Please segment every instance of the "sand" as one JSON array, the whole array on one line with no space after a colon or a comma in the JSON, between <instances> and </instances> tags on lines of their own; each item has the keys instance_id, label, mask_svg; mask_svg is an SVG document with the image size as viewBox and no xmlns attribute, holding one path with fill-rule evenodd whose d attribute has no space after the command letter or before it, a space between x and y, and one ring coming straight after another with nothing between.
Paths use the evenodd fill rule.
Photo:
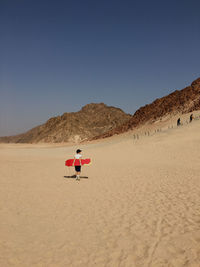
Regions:
<instances>
[{"instance_id":1,"label":"sand","mask_svg":"<svg viewBox=\"0 0 200 267\"><path fill-rule=\"evenodd\" d=\"M134 140L132 134L92 144L81 145L84 157L91 157L93 161L91 166L83 167L82 175L89 178L81 178L80 182L72 178L63 177L73 175L73 169L64 166L65 159L73 157L76 147L72 146L36 145L0 145L0 267L21 266L64 267L68 266L81 267L107 266L120 267L148 266L157 267L180 267L184 266L199 267L200 261L200 120L179 128L162 132L149 137Z\"/></svg>"}]
</instances>

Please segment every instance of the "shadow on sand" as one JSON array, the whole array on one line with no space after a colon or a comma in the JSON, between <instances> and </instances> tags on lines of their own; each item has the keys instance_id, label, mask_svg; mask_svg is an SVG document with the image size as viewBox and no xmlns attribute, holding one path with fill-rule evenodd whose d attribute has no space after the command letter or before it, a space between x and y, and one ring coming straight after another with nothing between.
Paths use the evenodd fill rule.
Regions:
<instances>
[{"instance_id":1,"label":"shadow on sand","mask_svg":"<svg viewBox=\"0 0 200 267\"><path fill-rule=\"evenodd\" d=\"M71 178L75 179L77 177L74 175L70 176L64 176L64 178ZM88 177L86 176L80 176L80 178L88 179Z\"/></svg>"}]
</instances>

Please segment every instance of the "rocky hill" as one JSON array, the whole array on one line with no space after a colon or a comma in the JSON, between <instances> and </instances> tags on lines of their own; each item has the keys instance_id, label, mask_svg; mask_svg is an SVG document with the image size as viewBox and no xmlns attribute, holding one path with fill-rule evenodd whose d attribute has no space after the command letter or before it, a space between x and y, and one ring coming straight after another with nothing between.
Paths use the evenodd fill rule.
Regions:
<instances>
[{"instance_id":1,"label":"rocky hill","mask_svg":"<svg viewBox=\"0 0 200 267\"><path fill-rule=\"evenodd\" d=\"M99 136L94 137L93 139L105 138L113 135L123 133L128 131L147 122L152 123L159 119L163 118L165 116L169 115L173 116L177 114L181 114L191 112L195 110L200 110L200 78L193 81L191 85L181 90L177 90L170 94L166 96L156 100L150 104L144 106L137 110L134 115L130 119L130 120L119 126Z\"/></svg>"},{"instance_id":2,"label":"rocky hill","mask_svg":"<svg viewBox=\"0 0 200 267\"><path fill-rule=\"evenodd\" d=\"M50 142L54 143L63 142L78 142L86 139L90 139L98 135L101 135L106 132L122 124L130 119L131 115L124 113L121 109L113 107L108 106L103 103L92 103L83 107L80 111L76 112L69 113L65 113L61 116L54 117L49 119L45 124L38 126L32 129L25 133L19 135L7 137L1 137L0 142L13 143L27 143Z\"/></svg>"}]
</instances>

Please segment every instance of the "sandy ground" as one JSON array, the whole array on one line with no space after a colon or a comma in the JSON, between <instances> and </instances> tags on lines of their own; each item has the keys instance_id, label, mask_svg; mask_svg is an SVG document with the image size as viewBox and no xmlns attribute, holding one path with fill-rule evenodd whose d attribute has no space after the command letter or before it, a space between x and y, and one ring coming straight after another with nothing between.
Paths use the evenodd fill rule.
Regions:
<instances>
[{"instance_id":1,"label":"sandy ground","mask_svg":"<svg viewBox=\"0 0 200 267\"><path fill-rule=\"evenodd\" d=\"M176 129L167 130L149 137L134 140L132 135L115 139L109 141L82 145L84 157L91 157L93 161L92 165L83 168L82 175L90 178L82 178L80 182L72 178L63 177L73 175L73 169L64 166L65 159L71 158L74 154L75 147L71 147L36 145L0 145L0 267L21 266L64 267L68 266L81 267L107 266L120 267L148 266L157 267L180 267L184 266L199 267L200 261L200 120Z\"/></svg>"}]
</instances>

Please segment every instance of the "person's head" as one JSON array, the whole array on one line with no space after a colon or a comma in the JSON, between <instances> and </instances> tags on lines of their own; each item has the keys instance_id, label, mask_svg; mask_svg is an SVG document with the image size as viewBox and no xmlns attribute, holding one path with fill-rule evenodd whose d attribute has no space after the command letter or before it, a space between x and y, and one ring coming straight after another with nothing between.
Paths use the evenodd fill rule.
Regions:
<instances>
[{"instance_id":1,"label":"person's head","mask_svg":"<svg viewBox=\"0 0 200 267\"><path fill-rule=\"evenodd\" d=\"M76 151L77 155L78 154L82 152L82 150L78 149Z\"/></svg>"}]
</instances>

